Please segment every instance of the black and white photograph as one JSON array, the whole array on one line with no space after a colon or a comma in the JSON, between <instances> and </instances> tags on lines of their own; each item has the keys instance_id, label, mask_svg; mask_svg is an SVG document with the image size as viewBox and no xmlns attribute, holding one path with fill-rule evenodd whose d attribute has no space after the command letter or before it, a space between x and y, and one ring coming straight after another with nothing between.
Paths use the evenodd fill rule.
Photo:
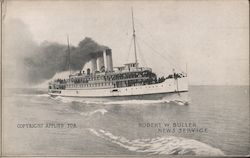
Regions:
<instances>
[{"instance_id":1,"label":"black and white photograph","mask_svg":"<svg viewBox=\"0 0 250 158\"><path fill-rule=\"evenodd\" d=\"M62 157L90 157L167 156L179 155L192 156L249 156L250 146L249 113L249 2L245 0L156 0L116 0L2 0L1 5L1 157L44 157L49 156Z\"/></svg>"}]
</instances>

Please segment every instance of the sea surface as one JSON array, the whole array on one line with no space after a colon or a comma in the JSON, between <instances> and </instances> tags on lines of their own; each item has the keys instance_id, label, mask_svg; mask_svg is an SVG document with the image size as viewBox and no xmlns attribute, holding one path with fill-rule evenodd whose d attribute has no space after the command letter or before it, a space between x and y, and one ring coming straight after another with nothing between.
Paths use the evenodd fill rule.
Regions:
<instances>
[{"instance_id":1,"label":"sea surface","mask_svg":"<svg viewBox=\"0 0 250 158\"><path fill-rule=\"evenodd\" d=\"M160 100L123 99L124 100L110 99L95 99L63 97L51 97L46 94L46 89L13 89L4 91L3 104L3 154L8 156L23 155L36 155L49 156L70 155L74 156L81 155L169 155L204 155L208 156L231 155L248 155L250 150L249 135L249 86L190 86L189 92L182 94L171 94Z\"/></svg>"}]
</instances>

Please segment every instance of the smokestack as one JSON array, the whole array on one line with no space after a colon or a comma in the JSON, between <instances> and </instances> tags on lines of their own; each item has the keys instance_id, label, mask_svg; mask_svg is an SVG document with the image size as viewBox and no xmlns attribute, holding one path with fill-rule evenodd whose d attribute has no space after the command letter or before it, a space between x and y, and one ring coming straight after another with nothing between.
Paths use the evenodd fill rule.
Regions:
<instances>
[{"instance_id":1,"label":"smokestack","mask_svg":"<svg viewBox=\"0 0 250 158\"><path fill-rule=\"evenodd\" d=\"M87 71L87 75L90 75L90 69L88 67Z\"/></svg>"},{"instance_id":2,"label":"smokestack","mask_svg":"<svg viewBox=\"0 0 250 158\"><path fill-rule=\"evenodd\" d=\"M93 58L90 60L91 64L91 69L92 73L96 73L95 72L97 69L97 61L96 60L98 59L94 58Z\"/></svg>"},{"instance_id":3,"label":"smokestack","mask_svg":"<svg viewBox=\"0 0 250 158\"><path fill-rule=\"evenodd\" d=\"M103 53L99 53L97 59L97 70L101 72L102 67L104 67L104 62Z\"/></svg>"},{"instance_id":4,"label":"smokestack","mask_svg":"<svg viewBox=\"0 0 250 158\"><path fill-rule=\"evenodd\" d=\"M106 51L106 55L107 67L107 71L113 71L113 67L112 54L112 50L111 49L107 49Z\"/></svg>"},{"instance_id":5,"label":"smokestack","mask_svg":"<svg viewBox=\"0 0 250 158\"><path fill-rule=\"evenodd\" d=\"M104 63L105 71L107 71L107 62L106 49L104 49L103 52Z\"/></svg>"}]
</instances>

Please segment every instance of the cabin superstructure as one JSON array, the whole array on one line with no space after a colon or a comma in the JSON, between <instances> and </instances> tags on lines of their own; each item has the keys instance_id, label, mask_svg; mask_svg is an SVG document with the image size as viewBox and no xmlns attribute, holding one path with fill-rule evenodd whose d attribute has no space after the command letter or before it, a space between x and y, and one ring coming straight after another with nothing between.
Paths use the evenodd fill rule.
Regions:
<instances>
[{"instance_id":1,"label":"cabin superstructure","mask_svg":"<svg viewBox=\"0 0 250 158\"><path fill-rule=\"evenodd\" d=\"M73 75L70 75L68 79L58 79L53 82L58 84L51 84L51 89L75 89L104 88L108 88L125 87L141 85L156 83L157 79L156 74L153 73L151 68L145 67L139 67L137 63L128 63L123 66L119 67L114 67L113 69L113 64L112 53L111 49L105 49L102 53L98 53L90 59L91 68L89 68L85 71L81 71Z\"/></svg>"}]
</instances>

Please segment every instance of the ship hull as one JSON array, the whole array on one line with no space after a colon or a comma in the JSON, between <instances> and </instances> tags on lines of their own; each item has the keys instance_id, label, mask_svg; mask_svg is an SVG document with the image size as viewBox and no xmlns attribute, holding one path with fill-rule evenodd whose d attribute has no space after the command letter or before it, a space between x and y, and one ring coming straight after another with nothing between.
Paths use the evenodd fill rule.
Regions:
<instances>
[{"instance_id":1,"label":"ship hull","mask_svg":"<svg viewBox=\"0 0 250 158\"><path fill-rule=\"evenodd\" d=\"M52 96L73 97L97 98L125 98L127 97L139 99L146 98L160 99L172 93L180 93L187 92L188 90L188 78L186 77L181 77L183 78L173 79L166 79L164 82L155 84L148 85L134 86L128 87L114 88L114 87L95 89L82 89L78 88L74 89L56 90L56 94L54 89L53 94L50 90L48 94Z\"/></svg>"}]
</instances>

